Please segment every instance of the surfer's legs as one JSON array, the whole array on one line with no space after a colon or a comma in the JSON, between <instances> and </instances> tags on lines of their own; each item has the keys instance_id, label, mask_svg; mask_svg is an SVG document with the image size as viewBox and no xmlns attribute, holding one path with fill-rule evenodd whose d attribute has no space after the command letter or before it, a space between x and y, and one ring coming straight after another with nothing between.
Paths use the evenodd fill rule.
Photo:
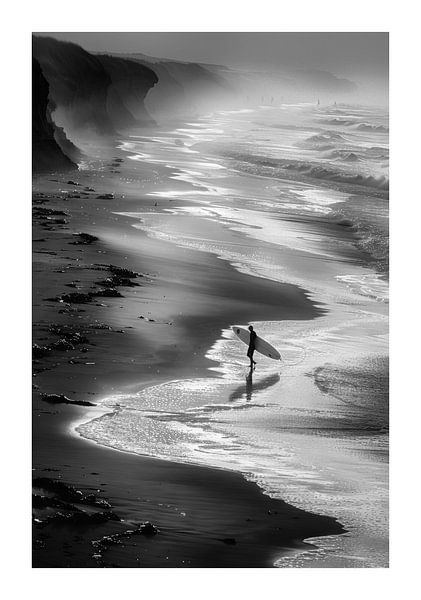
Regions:
<instances>
[{"instance_id":1,"label":"surfer's legs","mask_svg":"<svg viewBox=\"0 0 421 600\"><path fill-rule=\"evenodd\" d=\"M253 365L256 365L256 360L255 362L253 358L254 350L249 349L247 355L250 359L250 369L254 368L253 367Z\"/></svg>"}]
</instances>

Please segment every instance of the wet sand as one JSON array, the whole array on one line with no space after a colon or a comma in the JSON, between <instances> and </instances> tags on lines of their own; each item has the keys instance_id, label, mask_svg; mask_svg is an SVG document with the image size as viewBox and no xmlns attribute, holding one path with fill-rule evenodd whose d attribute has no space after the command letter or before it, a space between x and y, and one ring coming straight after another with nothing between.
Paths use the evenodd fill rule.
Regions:
<instances>
[{"instance_id":1,"label":"wet sand","mask_svg":"<svg viewBox=\"0 0 421 600\"><path fill-rule=\"evenodd\" d=\"M224 328L235 322L265 319L310 319L323 313L323 307L314 305L302 288L245 275L215 256L180 248L152 239L130 227L132 218L119 214L147 206L156 211L162 209L133 182L114 188L109 167L102 171L81 171L70 180L62 174L34 180L34 313L33 343L37 345L34 364L33 453L34 477L63 481L74 492L55 489L43 479L34 487L39 507L35 509L33 566L41 567L96 567L100 566L135 567L253 567L272 566L276 559L306 538L343 532L342 526L334 519L305 512L263 494L259 488L234 472L177 464L129 454L98 446L77 436L73 426L86 415L87 407L71 403L95 403L103 396L132 387L185 376L209 376L207 369L213 363L203 356ZM137 180L169 177L169 169L158 167L154 172L137 170ZM157 530L138 530L144 522L150 522ZM75 301L74 293L84 294L84 302ZM87 233L99 239L93 240L76 234ZM109 193L115 194L113 199L96 197ZM96 499L86 497L92 492Z\"/></svg>"}]
</instances>

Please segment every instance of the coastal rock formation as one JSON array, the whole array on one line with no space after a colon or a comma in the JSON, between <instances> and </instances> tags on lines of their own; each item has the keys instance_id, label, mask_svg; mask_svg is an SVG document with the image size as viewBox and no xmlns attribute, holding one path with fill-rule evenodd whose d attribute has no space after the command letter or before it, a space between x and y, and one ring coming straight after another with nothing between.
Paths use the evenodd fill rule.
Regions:
<instances>
[{"instance_id":1,"label":"coastal rock formation","mask_svg":"<svg viewBox=\"0 0 421 600\"><path fill-rule=\"evenodd\" d=\"M205 112L219 105L221 108L229 106L238 101L237 92L230 80L229 76L230 72L227 68L211 65L203 65L198 63L182 62L156 59L140 54L131 54L124 57L153 70L157 74L158 82L150 91L146 99L146 105L149 112L156 118L178 115L192 115Z\"/></svg>"},{"instance_id":2,"label":"coastal rock formation","mask_svg":"<svg viewBox=\"0 0 421 600\"><path fill-rule=\"evenodd\" d=\"M64 132L58 131L55 127L51 119L49 101L49 85L37 60L33 59L32 64L32 93L33 97L32 110L32 164L34 173L62 170L77 169L77 165L64 153L57 141L56 135L64 144L65 138Z\"/></svg>"},{"instance_id":3,"label":"coastal rock formation","mask_svg":"<svg viewBox=\"0 0 421 600\"><path fill-rule=\"evenodd\" d=\"M56 40L52 38L33 36L33 55L39 62L50 87L51 97L55 105L54 120L70 136L74 135L84 137L90 134L103 135L111 135L120 129L135 126L152 124L153 121L145 109L143 101L150 88L158 81L154 71L134 61L112 56L91 54L75 44Z\"/></svg>"},{"instance_id":4,"label":"coastal rock formation","mask_svg":"<svg viewBox=\"0 0 421 600\"><path fill-rule=\"evenodd\" d=\"M111 83L111 79L98 59L75 44L71 43L58 41L52 38L33 36L33 55L39 62L50 87L50 94L56 106L54 113L54 120L60 126L64 127L66 131L71 132L83 129L101 134L114 134L114 128L107 113L106 107L107 89Z\"/></svg>"},{"instance_id":5,"label":"coastal rock formation","mask_svg":"<svg viewBox=\"0 0 421 600\"><path fill-rule=\"evenodd\" d=\"M155 123L146 110L144 103L145 98L151 88L158 82L158 78L153 70L135 61L108 55L98 55L97 57L111 79L111 84L108 88L106 102L107 112L114 126L119 129L130 127L151 125Z\"/></svg>"},{"instance_id":6,"label":"coastal rock formation","mask_svg":"<svg viewBox=\"0 0 421 600\"><path fill-rule=\"evenodd\" d=\"M34 140L43 139L44 153L38 151L37 161L41 163L43 154L59 154L58 146L65 158L61 157L63 164L79 163L82 156L78 146L87 153L89 146L87 142L94 136L111 136L125 129L153 125L158 119L193 116L217 109L237 108L241 106L268 104L287 98L292 101L297 97L311 100L319 96L339 98L357 92L356 84L323 71L309 70L269 73L228 68L224 66L153 58L142 54L92 53L75 44L48 37L33 36L33 56L38 70L33 78L38 100L35 104Z\"/></svg>"}]
</instances>

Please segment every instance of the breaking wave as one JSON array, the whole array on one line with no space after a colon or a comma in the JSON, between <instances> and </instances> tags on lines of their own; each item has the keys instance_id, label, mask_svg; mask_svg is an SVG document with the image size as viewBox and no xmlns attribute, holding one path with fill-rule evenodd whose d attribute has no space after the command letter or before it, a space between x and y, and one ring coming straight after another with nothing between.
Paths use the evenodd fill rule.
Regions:
<instances>
[{"instance_id":1,"label":"breaking wave","mask_svg":"<svg viewBox=\"0 0 421 600\"><path fill-rule=\"evenodd\" d=\"M356 124L355 129L357 129L363 131L379 132L383 133L387 133L389 132L389 128L385 126L366 123L361 123L357 125Z\"/></svg>"},{"instance_id":2,"label":"breaking wave","mask_svg":"<svg viewBox=\"0 0 421 600\"><path fill-rule=\"evenodd\" d=\"M337 159L348 162L357 162L361 159L354 152L347 150L342 150L338 149L340 150L332 150L328 155L327 153L326 158Z\"/></svg>"},{"instance_id":3,"label":"breaking wave","mask_svg":"<svg viewBox=\"0 0 421 600\"><path fill-rule=\"evenodd\" d=\"M264 169L271 169L268 175L285 177L288 172L299 173L306 177L343 184L363 186L383 191L388 191L389 187L389 178L381 174L377 176L345 171L315 163L305 161L281 159L274 159L263 156L245 154L228 151L224 153L227 157L232 158L243 163L243 165L237 165L240 169L248 171L247 164L263 169L260 174L265 175Z\"/></svg>"}]
</instances>

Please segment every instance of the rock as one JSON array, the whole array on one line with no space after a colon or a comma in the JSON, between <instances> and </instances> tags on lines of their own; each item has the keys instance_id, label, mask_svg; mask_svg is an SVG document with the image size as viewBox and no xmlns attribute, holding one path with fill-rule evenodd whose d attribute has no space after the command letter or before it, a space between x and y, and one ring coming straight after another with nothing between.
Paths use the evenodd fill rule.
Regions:
<instances>
[{"instance_id":1,"label":"rock","mask_svg":"<svg viewBox=\"0 0 421 600\"><path fill-rule=\"evenodd\" d=\"M74 347L70 342L65 339L61 339L57 341L52 343L50 347L53 349L61 351L67 351L76 349Z\"/></svg>"},{"instance_id":2,"label":"rock","mask_svg":"<svg viewBox=\"0 0 421 600\"><path fill-rule=\"evenodd\" d=\"M92 299L92 295L88 293L76 292L70 292L72 293L62 295L54 299L57 301L61 301L72 304L73 303L78 304L89 303Z\"/></svg>"},{"instance_id":3,"label":"rock","mask_svg":"<svg viewBox=\"0 0 421 600\"><path fill-rule=\"evenodd\" d=\"M32 357L35 358L41 358L49 354L50 350L51 350L49 347L45 346L39 346L38 344L34 344L32 348Z\"/></svg>"},{"instance_id":4,"label":"rock","mask_svg":"<svg viewBox=\"0 0 421 600\"><path fill-rule=\"evenodd\" d=\"M64 325L64 326L54 324L49 327L49 331L54 334L59 336L69 342L73 344L85 344L90 343L88 338L78 331L75 331L73 327Z\"/></svg>"},{"instance_id":5,"label":"rock","mask_svg":"<svg viewBox=\"0 0 421 600\"><path fill-rule=\"evenodd\" d=\"M36 489L41 489L55 495L55 497L62 501L93 506L103 509L104 508L110 508L111 506L106 500L99 498L94 494L90 494L86 495L81 491L70 485L64 482L46 477L33 478L32 486ZM75 507L74 510L80 510Z\"/></svg>"},{"instance_id":6,"label":"rock","mask_svg":"<svg viewBox=\"0 0 421 600\"><path fill-rule=\"evenodd\" d=\"M107 278L104 280L96 282L98 284L107 287L115 287L119 286L132 287L138 287L139 285L138 283L131 281L131 279L123 277L116 275L112 275L112 277Z\"/></svg>"},{"instance_id":7,"label":"rock","mask_svg":"<svg viewBox=\"0 0 421 600\"><path fill-rule=\"evenodd\" d=\"M48 496L44 496L37 494L32 494L32 505L33 509L58 508L63 510L67 510L78 511L78 509L72 505L57 498L52 497Z\"/></svg>"},{"instance_id":8,"label":"rock","mask_svg":"<svg viewBox=\"0 0 421 600\"><path fill-rule=\"evenodd\" d=\"M96 241L98 241L99 238L90 234L81 232L73 235L79 237L78 241L70 242L70 244L75 245L88 245Z\"/></svg>"},{"instance_id":9,"label":"rock","mask_svg":"<svg viewBox=\"0 0 421 600\"><path fill-rule=\"evenodd\" d=\"M142 535L149 536L153 536L159 533L159 529L155 526L148 522L141 524L137 529L131 530L127 530L123 532L111 535L107 535L98 540L94 540L90 543L100 552L105 552L109 547L114 545L121 544L124 539L128 539L133 536Z\"/></svg>"},{"instance_id":10,"label":"rock","mask_svg":"<svg viewBox=\"0 0 421 600\"><path fill-rule=\"evenodd\" d=\"M83 406L96 406L95 404L88 401L71 400L62 394L47 394L43 393L45 394L41 394L41 399L45 402L52 404L67 404Z\"/></svg>"},{"instance_id":11,"label":"rock","mask_svg":"<svg viewBox=\"0 0 421 600\"><path fill-rule=\"evenodd\" d=\"M140 274L131 270L113 265L109 265L108 268L111 273L116 276L128 278L135 278L142 275L140 275Z\"/></svg>"},{"instance_id":12,"label":"rock","mask_svg":"<svg viewBox=\"0 0 421 600\"><path fill-rule=\"evenodd\" d=\"M69 180L68 182L67 180L67 185L81 186L80 185L80 184L75 182L71 180Z\"/></svg>"},{"instance_id":13,"label":"rock","mask_svg":"<svg viewBox=\"0 0 421 600\"><path fill-rule=\"evenodd\" d=\"M60 225L64 225L68 224L68 221L65 219L49 219L49 222L53 224Z\"/></svg>"},{"instance_id":14,"label":"rock","mask_svg":"<svg viewBox=\"0 0 421 600\"><path fill-rule=\"evenodd\" d=\"M69 514L58 512L53 515L49 516L43 520L35 519L36 523L39 527L44 527L50 524L55 524L68 525L72 527L89 527L101 524L111 520L114 521L121 521L117 514L111 511L107 512L100 512L88 513L84 511L78 510L72 507L73 512Z\"/></svg>"},{"instance_id":15,"label":"rock","mask_svg":"<svg viewBox=\"0 0 421 600\"><path fill-rule=\"evenodd\" d=\"M95 506L100 507L107 508L111 508L111 504L106 500L101 498L96 498L98 497L94 494L89 494L84 498L84 503Z\"/></svg>"},{"instance_id":16,"label":"rock","mask_svg":"<svg viewBox=\"0 0 421 600\"><path fill-rule=\"evenodd\" d=\"M65 212L60 210L46 208L37 206L33 208L33 214L36 216L42 217L57 216L68 216L68 213Z\"/></svg>"},{"instance_id":17,"label":"rock","mask_svg":"<svg viewBox=\"0 0 421 600\"><path fill-rule=\"evenodd\" d=\"M106 193L97 196L97 199L103 199L107 200L110 199L114 199L114 194L110 193Z\"/></svg>"},{"instance_id":18,"label":"rock","mask_svg":"<svg viewBox=\"0 0 421 600\"><path fill-rule=\"evenodd\" d=\"M107 289L102 289L91 293L92 296L101 297L123 297L123 296L117 289L113 288L105 288Z\"/></svg>"},{"instance_id":19,"label":"rock","mask_svg":"<svg viewBox=\"0 0 421 600\"><path fill-rule=\"evenodd\" d=\"M139 528L139 529L134 531L133 533L143 534L149 536L153 536L159 533L159 529L154 525L149 522L144 522Z\"/></svg>"},{"instance_id":20,"label":"rock","mask_svg":"<svg viewBox=\"0 0 421 600\"><path fill-rule=\"evenodd\" d=\"M91 187L85 187L84 190L88 192L95 192L95 189Z\"/></svg>"}]
</instances>

